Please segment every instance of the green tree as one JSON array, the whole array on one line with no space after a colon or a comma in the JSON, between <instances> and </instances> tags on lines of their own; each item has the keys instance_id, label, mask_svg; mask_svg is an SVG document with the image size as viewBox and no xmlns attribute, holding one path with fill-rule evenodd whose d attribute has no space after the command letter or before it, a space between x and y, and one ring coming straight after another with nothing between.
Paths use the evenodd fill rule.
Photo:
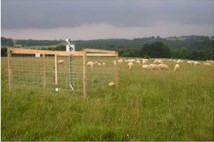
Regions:
<instances>
[{"instance_id":1,"label":"green tree","mask_svg":"<svg viewBox=\"0 0 214 142\"><path fill-rule=\"evenodd\" d=\"M174 58L175 57L176 58L180 58L185 59L189 58L190 54L190 52L188 48L184 47L181 48L177 49L179 50L176 50Z\"/></svg>"},{"instance_id":2,"label":"green tree","mask_svg":"<svg viewBox=\"0 0 214 142\"><path fill-rule=\"evenodd\" d=\"M1 37L1 45L4 46L14 46L14 43L12 39L6 38L5 37Z\"/></svg>"},{"instance_id":3,"label":"green tree","mask_svg":"<svg viewBox=\"0 0 214 142\"><path fill-rule=\"evenodd\" d=\"M161 58L166 58L171 57L171 49L167 46L165 45L161 42L154 42L156 43L146 44L144 45L140 52L140 55L143 57Z\"/></svg>"}]
</instances>

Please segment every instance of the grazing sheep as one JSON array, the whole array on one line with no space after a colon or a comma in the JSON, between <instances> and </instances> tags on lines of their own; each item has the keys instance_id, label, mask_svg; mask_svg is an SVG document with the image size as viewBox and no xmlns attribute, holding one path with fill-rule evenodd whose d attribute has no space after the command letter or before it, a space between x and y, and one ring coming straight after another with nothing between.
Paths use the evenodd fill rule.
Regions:
<instances>
[{"instance_id":1,"label":"grazing sheep","mask_svg":"<svg viewBox=\"0 0 214 142\"><path fill-rule=\"evenodd\" d=\"M180 63L184 61L180 59L179 59L175 62Z\"/></svg>"},{"instance_id":2,"label":"grazing sheep","mask_svg":"<svg viewBox=\"0 0 214 142\"><path fill-rule=\"evenodd\" d=\"M212 60L207 60L205 61L213 64L214 64L214 61Z\"/></svg>"},{"instance_id":3,"label":"grazing sheep","mask_svg":"<svg viewBox=\"0 0 214 142\"><path fill-rule=\"evenodd\" d=\"M194 61L193 64L195 66L201 64L197 61Z\"/></svg>"},{"instance_id":4,"label":"grazing sheep","mask_svg":"<svg viewBox=\"0 0 214 142\"><path fill-rule=\"evenodd\" d=\"M173 71L179 70L180 67L179 64L176 64L174 67Z\"/></svg>"},{"instance_id":5,"label":"grazing sheep","mask_svg":"<svg viewBox=\"0 0 214 142\"><path fill-rule=\"evenodd\" d=\"M65 61L63 60L58 60L57 63L59 64L61 64Z\"/></svg>"},{"instance_id":6,"label":"grazing sheep","mask_svg":"<svg viewBox=\"0 0 214 142\"><path fill-rule=\"evenodd\" d=\"M97 62L97 65L99 66L103 65L99 62Z\"/></svg>"},{"instance_id":7,"label":"grazing sheep","mask_svg":"<svg viewBox=\"0 0 214 142\"><path fill-rule=\"evenodd\" d=\"M94 64L94 62L90 61L88 63L87 61L87 66L90 66L92 68Z\"/></svg>"},{"instance_id":8,"label":"grazing sheep","mask_svg":"<svg viewBox=\"0 0 214 142\"><path fill-rule=\"evenodd\" d=\"M149 70L149 65L144 64L143 66L142 64L142 69L147 70Z\"/></svg>"},{"instance_id":9,"label":"grazing sheep","mask_svg":"<svg viewBox=\"0 0 214 142\"><path fill-rule=\"evenodd\" d=\"M129 62L128 64L128 68L131 69L133 65L133 62Z\"/></svg>"},{"instance_id":10,"label":"grazing sheep","mask_svg":"<svg viewBox=\"0 0 214 142\"><path fill-rule=\"evenodd\" d=\"M142 69L147 70L169 70L169 66L165 64L150 64L148 65L144 64L143 66L142 64Z\"/></svg>"},{"instance_id":11,"label":"grazing sheep","mask_svg":"<svg viewBox=\"0 0 214 142\"><path fill-rule=\"evenodd\" d=\"M155 59L154 62L154 64L162 64L163 62L163 60L159 59Z\"/></svg>"},{"instance_id":12,"label":"grazing sheep","mask_svg":"<svg viewBox=\"0 0 214 142\"><path fill-rule=\"evenodd\" d=\"M105 66L107 64L104 62L102 62L102 65Z\"/></svg>"},{"instance_id":13,"label":"grazing sheep","mask_svg":"<svg viewBox=\"0 0 214 142\"><path fill-rule=\"evenodd\" d=\"M158 65L160 69L167 70L169 70L169 66L165 64L160 64Z\"/></svg>"},{"instance_id":14,"label":"grazing sheep","mask_svg":"<svg viewBox=\"0 0 214 142\"><path fill-rule=\"evenodd\" d=\"M123 59L118 59L118 63L120 64L123 63Z\"/></svg>"},{"instance_id":15,"label":"grazing sheep","mask_svg":"<svg viewBox=\"0 0 214 142\"><path fill-rule=\"evenodd\" d=\"M156 64L149 64L148 67L149 70L159 70L161 68Z\"/></svg>"},{"instance_id":16,"label":"grazing sheep","mask_svg":"<svg viewBox=\"0 0 214 142\"><path fill-rule=\"evenodd\" d=\"M141 61L140 60L136 60L137 65L138 64L141 64Z\"/></svg>"},{"instance_id":17,"label":"grazing sheep","mask_svg":"<svg viewBox=\"0 0 214 142\"><path fill-rule=\"evenodd\" d=\"M212 64L207 62L206 62L204 63L203 64L203 65L208 66L212 66Z\"/></svg>"},{"instance_id":18,"label":"grazing sheep","mask_svg":"<svg viewBox=\"0 0 214 142\"><path fill-rule=\"evenodd\" d=\"M146 64L148 60L149 59L142 59L142 64Z\"/></svg>"},{"instance_id":19,"label":"grazing sheep","mask_svg":"<svg viewBox=\"0 0 214 142\"><path fill-rule=\"evenodd\" d=\"M193 65L195 66L201 64L197 61L187 61L188 64Z\"/></svg>"},{"instance_id":20,"label":"grazing sheep","mask_svg":"<svg viewBox=\"0 0 214 142\"><path fill-rule=\"evenodd\" d=\"M194 61L187 61L188 64L193 65L194 63Z\"/></svg>"},{"instance_id":21,"label":"grazing sheep","mask_svg":"<svg viewBox=\"0 0 214 142\"><path fill-rule=\"evenodd\" d=\"M113 60L113 64L116 65L117 63L117 61L115 60Z\"/></svg>"}]
</instances>

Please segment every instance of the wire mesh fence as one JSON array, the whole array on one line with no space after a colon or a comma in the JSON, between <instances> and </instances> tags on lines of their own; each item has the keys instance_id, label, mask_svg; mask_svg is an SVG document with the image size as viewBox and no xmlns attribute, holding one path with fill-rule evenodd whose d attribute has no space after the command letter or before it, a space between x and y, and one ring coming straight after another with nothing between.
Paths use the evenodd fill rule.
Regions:
<instances>
[{"instance_id":1,"label":"wire mesh fence","mask_svg":"<svg viewBox=\"0 0 214 142\"><path fill-rule=\"evenodd\" d=\"M99 50L86 49L82 51L70 51L72 52L58 51L36 50L26 49L8 48L8 61L9 89L10 89L22 86L27 87L32 87L60 89L64 89L74 91L83 91L84 96L87 97L87 92L96 88L103 89L107 86L109 82L113 82L118 83L118 67L113 64L113 60L117 60L118 56L117 52L113 51ZM87 63L92 63L92 65Z\"/></svg>"}]
</instances>

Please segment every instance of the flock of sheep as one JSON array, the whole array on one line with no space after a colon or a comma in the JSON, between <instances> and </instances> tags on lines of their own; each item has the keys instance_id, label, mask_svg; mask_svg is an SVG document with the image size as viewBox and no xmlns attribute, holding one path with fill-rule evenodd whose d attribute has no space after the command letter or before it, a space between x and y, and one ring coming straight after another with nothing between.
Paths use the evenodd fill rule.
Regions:
<instances>
[{"instance_id":1,"label":"flock of sheep","mask_svg":"<svg viewBox=\"0 0 214 142\"><path fill-rule=\"evenodd\" d=\"M209 66L207 67L212 67L214 63L214 61L213 60L201 61L188 60L174 59L151 59L139 58L125 59L121 58L117 60L113 60L113 65L122 64L127 64L127 68L130 69L132 69L132 67L138 65L136 66L141 66L143 70L161 70L176 71L180 69L180 63L186 62L187 64L195 66L200 65ZM104 66L107 64L104 62L92 61L88 61L87 64L90 68L94 68L92 67L96 65L99 66ZM174 64L173 67L174 65L173 69L170 69L169 65L166 65L171 62L175 63ZM152 61L153 60L155 61Z\"/></svg>"},{"instance_id":2,"label":"flock of sheep","mask_svg":"<svg viewBox=\"0 0 214 142\"><path fill-rule=\"evenodd\" d=\"M149 59L147 59L143 58L139 58L125 59L121 58L117 60L113 60L113 65L122 64L127 64L128 69L133 69L131 68L135 65L141 66L143 70L166 70L171 71L169 70L176 71L180 69L180 63L186 62L187 64L195 66L199 65L203 65L206 66L211 67L214 65L214 61L213 60L201 61L188 60L174 59L154 59L155 60L153 61L149 61ZM95 61L88 61L86 65L91 68L92 68L96 65L97 66L106 66L106 62L102 61L103 62ZM171 69L170 70L169 65L166 64L173 61L174 65L173 69ZM65 61L63 60L58 60L58 64L61 64ZM150 60L154 60L152 59L150 59Z\"/></svg>"}]
</instances>

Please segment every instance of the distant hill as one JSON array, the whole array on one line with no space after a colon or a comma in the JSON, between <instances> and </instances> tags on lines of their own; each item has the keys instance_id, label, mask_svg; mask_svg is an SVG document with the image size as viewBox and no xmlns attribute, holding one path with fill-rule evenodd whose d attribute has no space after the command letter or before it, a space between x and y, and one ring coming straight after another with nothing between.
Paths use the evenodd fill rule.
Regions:
<instances>
[{"instance_id":1,"label":"distant hill","mask_svg":"<svg viewBox=\"0 0 214 142\"><path fill-rule=\"evenodd\" d=\"M206 54L209 54L209 58L213 59L214 41L214 36L210 37L206 36L201 36L194 35L190 36L184 36L174 37L162 38L158 36L156 37L153 36L151 37L136 38L131 40L127 39L108 39L86 40L79 40L71 41L75 44L76 50L81 50L84 48L90 48L115 50L119 51L120 56L142 56L140 53L145 44L150 44L157 42L160 42L170 48L172 52L171 57L191 58L190 54L194 52L200 52L196 54L198 54L206 52ZM2 47L14 46L23 47L36 48L40 48L52 50L64 50L65 48L65 41L61 40L34 40L30 39L26 40L15 40L2 37L1 40ZM181 56L182 52L185 52L186 56ZM188 51L188 55L187 57L187 53Z\"/></svg>"}]
</instances>

